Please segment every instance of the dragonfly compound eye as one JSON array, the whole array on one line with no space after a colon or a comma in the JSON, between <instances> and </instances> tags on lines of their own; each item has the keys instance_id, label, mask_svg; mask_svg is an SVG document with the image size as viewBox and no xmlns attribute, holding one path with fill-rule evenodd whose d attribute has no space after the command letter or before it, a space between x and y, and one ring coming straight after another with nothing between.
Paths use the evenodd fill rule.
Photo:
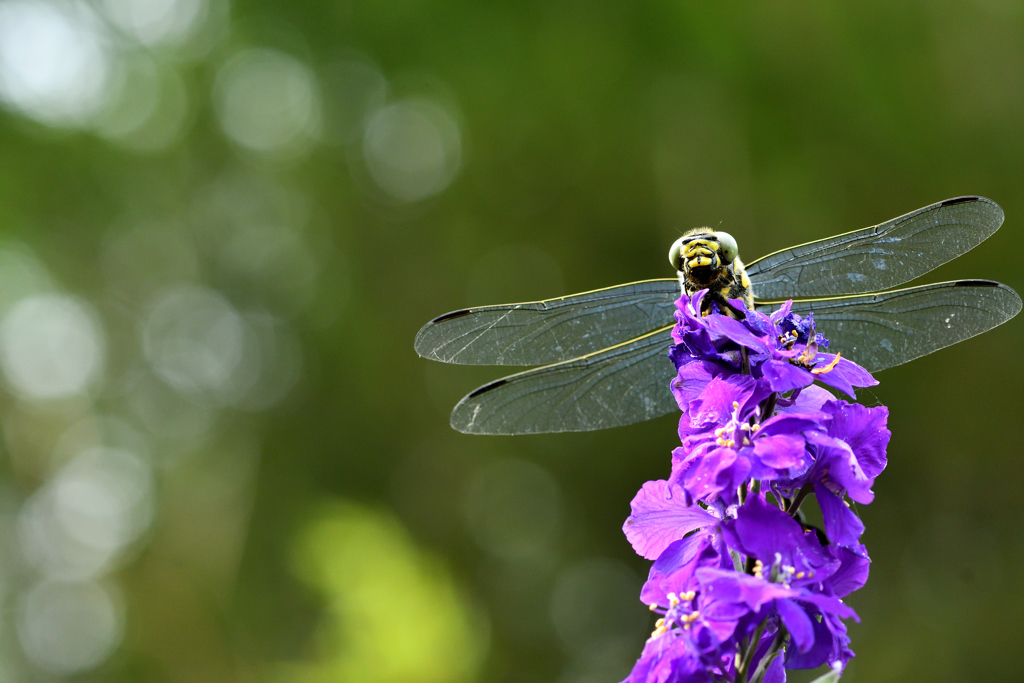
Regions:
<instances>
[{"instance_id":1,"label":"dragonfly compound eye","mask_svg":"<svg viewBox=\"0 0 1024 683\"><path fill-rule=\"evenodd\" d=\"M726 263L731 263L738 257L738 246L736 240L730 234L720 231L715 233L718 242L719 242L722 254Z\"/></svg>"},{"instance_id":2,"label":"dragonfly compound eye","mask_svg":"<svg viewBox=\"0 0 1024 683\"><path fill-rule=\"evenodd\" d=\"M683 269L681 260L682 256L683 243L685 238L678 238L672 245L669 252L669 260L673 268L678 271Z\"/></svg>"}]
</instances>

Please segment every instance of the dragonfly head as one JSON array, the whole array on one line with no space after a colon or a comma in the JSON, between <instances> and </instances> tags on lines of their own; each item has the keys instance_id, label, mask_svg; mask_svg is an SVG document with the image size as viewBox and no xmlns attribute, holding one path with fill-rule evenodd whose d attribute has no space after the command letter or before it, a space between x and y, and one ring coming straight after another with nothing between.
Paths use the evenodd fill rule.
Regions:
<instances>
[{"instance_id":1,"label":"dragonfly head","mask_svg":"<svg viewBox=\"0 0 1024 683\"><path fill-rule=\"evenodd\" d=\"M669 261L678 272L687 275L696 270L711 274L731 265L738 255L738 247L735 239L727 233L718 231L711 231L706 228L696 228L677 240L670 249Z\"/></svg>"}]
</instances>

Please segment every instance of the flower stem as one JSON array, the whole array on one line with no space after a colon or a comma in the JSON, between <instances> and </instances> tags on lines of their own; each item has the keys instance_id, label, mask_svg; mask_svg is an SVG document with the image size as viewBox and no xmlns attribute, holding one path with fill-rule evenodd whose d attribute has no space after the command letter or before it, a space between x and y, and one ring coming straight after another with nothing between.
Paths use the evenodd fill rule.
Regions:
<instances>
[{"instance_id":1,"label":"flower stem","mask_svg":"<svg viewBox=\"0 0 1024 683\"><path fill-rule=\"evenodd\" d=\"M769 665L774 658L779 655L783 648L788 632L785 627L780 622L778 631L772 644L761 660L750 678L750 683L761 683Z\"/></svg>"},{"instance_id":2,"label":"flower stem","mask_svg":"<svg viewBox=\"0 0 1024 683\"><path fill-rule=\"evenodd\" d=\"M800 506L808 494L812 492L813 488L811 484L807 483L802 487L786 509L786 512L795 517L799 511Z\"/></svg>"},{"instance_id":3,"label":"flower stem","mask_svg":"<svg viewBox=\"0 0 1024 683\"><path fill-rule=\"evenodd\" d=\"M745 650L740 661L737 666L736 677L736 683L746 683L746 673L760 643L761 636L767 622L767 616L759 625L751 639L744 649Z\"/></svg>"}]
</instances>

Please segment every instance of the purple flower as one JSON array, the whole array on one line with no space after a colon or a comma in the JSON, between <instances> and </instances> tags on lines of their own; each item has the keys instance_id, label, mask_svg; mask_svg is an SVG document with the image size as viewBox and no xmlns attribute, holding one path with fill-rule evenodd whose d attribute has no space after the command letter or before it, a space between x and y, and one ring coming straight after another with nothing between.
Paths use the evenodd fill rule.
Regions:
<instances>
[{"instance_id":1,"label":"purple flower","mask_svg":"<svg viewBox=\"0 0 1024 683\"><path fill-rule=\"evenodd\" d=\"M822 511L826 534L831 542L844 546L855 546L864 529L863 524L844 501L844 495L857 503L868 504L875 498L872 488L875 479L886 466L886 450L891 434L886 425L889 410L883 406L870 408L841 401L829 401L822 406L822 412L830 417L826 431L807 435L808 441L813 444L815 452L814 466L803 476L791 482L781 484L782 488L796 489L808 483L812 485Z\"/></svg>"},{"instance_id":2,"label":"purple flower","mask_svg":"<svg viewBox=\"0 0 1024 683\"><path fill-rule=\"evenodd\" d=\"M695 504L686 504L684 490L664 480L646 482L631 503L631 514L623 524L623 531L637 553L649 560L656 560L668 546L695 531L704 530L706 535L714 535L718 532L723 513L719 508L711 507L705 509Z\"/></svg>"},{"instance_id":3,"label":"purple flower","mask_svg":"<svg viewBox=\"0 0 1024 683\"><path fill-rule=\"evenodd\" d=\"M690 300L684 296L677 302L676 325L672 332L675 345L669 354L678 370L695 360L711 361L724 369L740 367L740 347L747 350L753 376L766 379L772 391L783 393L809 386L816 380L833 387L853 397L855 387L875 386L877 382L866 370L837 354L819 353L818 346L827 347L828 341L814 331L813 316L803 319L791 311L789 302L770 315L754 310L747 310L741 300L730 301L734 308L745 316L741 321L725 315L700 316L699 311L704 292L699 292Z\"/></svg>"},{"instance_id":4,"label":"purple flower","mask_svg":"<svg viewBox=\"0 0 1024 683\"><path fill-rule=\"evenodd\" d=\"M862 557L854 553L844 553L839 557L822 547L813 531L804 531L796 521L760 496L752 496L737 512L736 520L728 520L722 524L727 546L755 560L751 574L711 568L700 568L694 571L704 602L702 608L707 622L717 626L716 633L721 639L751 614L756 616L754 623L776 614L793 639L797 651L787 663L790 668L812 668L825 662L845 664L847 637L843 618L857 618L855 612L841 601L835 589L852 589L866 575ZM830 580L843 568L844 560L849 564L836 584ZM766 613L763 608L770 603L773 614Z\"/></svg>"},{"instance_id":5,"label":"purple flower","mask_svg":"<svg viewBox=\"0 0 1024 683\"><path fill-rule=\"evenodd\" d=\"M829 416L820 412L797 413L791 411L796 402L781 414L773 416L761 422L759 405L771 392L760 382L749 376L735 375L728 377L717 377L708 382L701 394L689 403L690 412L680 420L680 434L683 445L673 453L672 483L680 483L691 498L709 501L721 495L728 504L735 503L738 485L747 479L766 481L778 479L792 480L806 471L812 463L804 433L824 430ZM809 392L810 400L817 396L815 392Z\"/></svg>"},{"instance_id":6,"label":"purple flower","mask_svg":"<svg viewBox=\"0 0 1024 683\"><path fill-rule=\"evenodd\" d=\"M727 545L756 561L754 576L770 570L772 578L788 586L818 586L838 570L840 562L822 547L814 531L805 531L797 521L767 500L764 496L754 495L738 508L736 518L722 523Z\"/></svg>"},{"instance_id":7,"label":"purple flower","mask_svg":"<svg viewBox=\"0 0 1024 683\"><path fill-rule=\"evenodd\" d=\"M730 301L731 315L721 315L714 303L708 315L699 313L706 291L678 300L671 358L678 371L670 387L682 413L678 428L681 445L673 451L670 479L647 482L633 500L623 531L637 553L653 562L640 596L660 616L627 683L671 683L743 680L752 683L785 683L785 668L812 668L825 664L841 670L854 655L843 619L858 618L842 599L865 584L871 562L859 539L865 527L844 499L864 504L873 500L872 485L885 466L889 436L886 408L868 408L836 399L816 382L853 396L854 388L876 384L870 374L839 354L822 353L829 343L815 329L813 316L799 317L788 302L769 315L745 309L742 301ZM800 502L813 491L824 517L824 537L801 524Z\"/></svg>"}]
</instances>

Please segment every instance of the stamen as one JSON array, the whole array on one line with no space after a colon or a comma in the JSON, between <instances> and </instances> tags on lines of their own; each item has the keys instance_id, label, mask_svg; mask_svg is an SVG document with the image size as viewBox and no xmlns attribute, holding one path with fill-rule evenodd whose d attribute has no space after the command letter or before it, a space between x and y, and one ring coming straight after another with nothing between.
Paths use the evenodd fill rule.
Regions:
<instances>
[{"instance_id":1,"label":"stamen","mask_svg":"<svg viewBox=\"0 0 1024 683\"><path fill-rule=\"evenodd\" d=\"M831 371L835 368L841 357L841 353L837 353L834 359L827 366L820 368L815 368L811 369L812 374L818 375L827 373Z\"/></svg>"}]
</instances>

